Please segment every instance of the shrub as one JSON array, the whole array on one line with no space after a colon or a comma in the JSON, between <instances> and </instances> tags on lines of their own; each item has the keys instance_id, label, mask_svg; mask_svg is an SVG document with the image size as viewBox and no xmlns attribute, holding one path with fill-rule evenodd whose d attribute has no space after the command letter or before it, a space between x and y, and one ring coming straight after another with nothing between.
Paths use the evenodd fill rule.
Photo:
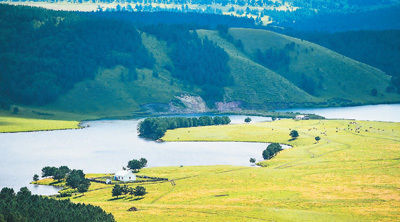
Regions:
<instances>
[{"instance_id":1,"label":"shrub","mask_svg":"<svg viewBox=\"0 0 400 222\"><path fill-rule=\"evenodd\" d=\"M293 140L297 138L299 135L297 131L296 130L292 130L289 135L291 136Z\"/></svg>"}]
</instances>

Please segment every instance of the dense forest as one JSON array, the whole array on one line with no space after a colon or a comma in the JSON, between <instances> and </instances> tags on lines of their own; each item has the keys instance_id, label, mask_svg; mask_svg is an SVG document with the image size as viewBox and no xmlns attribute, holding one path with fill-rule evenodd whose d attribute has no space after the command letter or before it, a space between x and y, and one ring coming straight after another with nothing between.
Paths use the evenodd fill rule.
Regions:
<instances>
[{"instance_id":1,"label":"dense forest","mask_svg":"<svg viewBox=\"0 0 400 222\"><path fill-rule=\"evenodd\" d=\"M0 221L10 222L23 221L55 221L53 222L62 221L68 222L93 221L115 221L113 215L107 213L99 207L90 205L72 203L68 200L62 200L62 201L36 195L32 195L30 191L25 187L19 190L16 194L12 188L3 188L0 193Z\"/></svg>"},{"instance_id":2,"label":"dense forest","mask_svg":"<svg viewBox=\"0 0 400 222\"><path fill-rule=\"evenodd\" d=\"M0 94L13 101L24 104L41 105L54 101L61 94L72 88L74 84L85 79L94 77L98 69L110 67L117 65L123 65L130 70L130 80L136 80L135 68L152 68L154 61L152 56L143 46L140 35L133 25L126 22L105 19L85 17L70 13L60 13L59 15L65 17L57 17L55 12L43 10L35 10L6 6L0 6L0 67Z\"/></svg>"},{"instance_id":3,"label":"dense forest","mask_svg":"<svg viewBox=\"0 0 400 222\"><path fill-rule=\"evenodd\" d=\"M7 108L7 104L16 103L31 105L42 105L50 103L69 90L78 82L95 77L99 69L111 68L117 65L122 65L130 71L121 77L121 81L135 81L137 77L136 68L152 68L154 64L154 59L152 55L143 45L139 29L147 32L168 43L169 55L173 62L173 67L164 67L176 78L189 84L197 85L202 89L204 98L208 101L222 100L223 87L233 83L227 63L228 57L225 51L207 39L200 39L192 29L213 26L220 23L229 26L251 26L253 20L224 16L210 15L205 20L204 14L190 16L182 14L163 12L153 14L149 13L129 13L120 12L116 13L98 12L89 13L67 12L59 12L35 8L0 5L0 12L0 80L0 104L2 108ZM189 16L186 24L175 25ZM165 24L159 25L151 25L161 21Z\"/></svg>"},{"instance_id":4,"label":"dense forest","mask_svg":"<svg viewBox=\"0 0 400 222\"><path fill-rule=\"evenodd\" d=\"M173 62L173 67L167 67L175 78L200 86L203 90L203 98L211 103L215 101L221 100L224 92L223 87L233 84L233 79L230 74L230 70L227 63L229 58L226 52L215 44L206 38L204 39L199 38L196 32L190 30L188 26L178 25L160 25L148 26L141 28L146 32L154 35L160 39L166 41L170 48L169 56Z\"/></svg>"},{"instance_id":5,"label":"dense forest","mask_svg":"<svg viewBox=\"0 0 400 222\"><path fill-rule=\"evenodd\" d=\"M139 135L142 137L151 139L155 140L159 139L164 136L165 132L170 129L201 126L216 125L225 125L230 123L231 121L229 117L225 116L220 117L220 116L211 117L207 116L203 116L198 118L194 117L190 118L184 117L169 117L151 118L147 118L139 123L138 127Z\"/></svg>"}]
</instances>

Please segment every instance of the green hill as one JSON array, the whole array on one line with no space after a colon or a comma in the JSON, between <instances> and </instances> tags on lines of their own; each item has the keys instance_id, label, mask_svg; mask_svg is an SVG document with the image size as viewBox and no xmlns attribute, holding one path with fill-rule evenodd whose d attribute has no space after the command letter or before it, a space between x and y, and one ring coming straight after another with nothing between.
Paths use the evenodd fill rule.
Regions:
<instances>
[{"instance_id":1,"label":"green hill","mask_svg":"<svg viewBox=\"0 0 400 222\"><path fill-rule=\"evenodd\" d=\"M22 7L4 6L0 5L0 39L9 39L0 43L0 65L5 68L0 71L0 106L3 114L17 106L21 115L33 117L52 118L91 118L132 116L137 114L243 110L261 110L294 107L333 106L393 102L400 102L400 94L385 92L390 83L390 77L380 70L346 57L321 46L309 42L264 30L240 28L210 30L202 29L194 29L190 26L158 25L139 26L126 20L120 21L111 14L90 15L71 12L61 12ZM22 44L28 41L32 44Z\"/></svg>"},{"instance_id":2,"label":"green hill","mask_svg":"<svg viewBox=\"0 0 400 222\"><path fill-rule=\"evenodd\" d=\"M390 76L375 68L348 58L318 45L305 41L268 31L260 30L238 29L233 29L229 31L233 37L242 41L247 54L251 55L256 59L256 50L264 51L270 49L277 51L285 51L290 60L286 66L282 65L274 70L296 85L306 90L311 94L317 97L329 100L335 99L341 101L347 101L351 103L373 103L386 98L390 100L391 94L386 94L385 91L390 80ZM313 83L312 89L307 90L304 81ZM374 97L371 92L374 88L379 94Z\"/></svg>"}]
</instances>

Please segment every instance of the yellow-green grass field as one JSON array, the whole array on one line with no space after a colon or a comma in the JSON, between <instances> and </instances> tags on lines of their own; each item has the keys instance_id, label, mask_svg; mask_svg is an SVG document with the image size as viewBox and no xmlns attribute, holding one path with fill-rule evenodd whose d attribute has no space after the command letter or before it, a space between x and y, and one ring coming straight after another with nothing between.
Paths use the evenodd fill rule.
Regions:
<instances>
[{"instance_id":1,"label":"yellow-green grass field","mask_svg":"<svg viewBox=\"0 0 400 222\"><path fill-rule=\"evenodd\" d=\"M71 129L79 129L79 122L75 121L55 120L36 119L16 117L0 116L0 133L11 132L20 132L35 131L48 130Z\"/></svg>"},{"instance_id":2,"label":"yellow-green grass field","mask_svg":"<svg viewBox=\"0 0 400 222\"><path fill-rule=\"evenodd\" d=\"M220 166L193 166L148 168L141 170L140 174L151 176L165 177L175 181L175 187L169 182L143 183L148 192L143 199L127 196L116 199L111 196L112 185L92 183L89 192L71 197L72 202L81 202L96 205L113 214L117 221L399 221L400 214L400 123L394 123L339 120L310 120L304 121L280 120L273 122L237 125L214 126L179 129L168 131L162 140L169 141L234 141L277 142L291 144L294 148L283 151L271 160L260 162L264 167ZM292 128L298 130L300 135L297 140L289 141L289 132ZM314 136L320 136L322 141L315 143ZM134 206L139 211L127 211Z\"/></svg>"}]
</instances>

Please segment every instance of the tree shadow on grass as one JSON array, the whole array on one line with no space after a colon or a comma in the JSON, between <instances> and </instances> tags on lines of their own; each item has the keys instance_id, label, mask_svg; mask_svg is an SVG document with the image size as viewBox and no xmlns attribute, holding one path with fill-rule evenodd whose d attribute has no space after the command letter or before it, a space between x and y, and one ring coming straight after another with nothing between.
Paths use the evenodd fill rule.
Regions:
<instances>
[{"instance_id":1,"label":"tree shadow on grass","mask_svg":"<svg viewBox=\"0 0 400 222\"><path fill-rule=\"evenodd\" d=\"M143 197L139 197L132 199L131 197L129 201L137 201L145 198Z\"/></svg>"},{"instance_id":2,"label":"tree shadow on grass","mask_svg":"<svg viewBox=\"0 0 400 222\"><path fill-rule=\"evenodd\" d=\"M123 199L125 197L116 197L114 198L108 199L108 201L112 201L120 199Z\"/></svg>"},{"instance_id":3,"label":"tree shadow on grass","mask_svg":"<svg viewBox=\"0 0 400 222\"><path fill-rule=\"evenodd\" d=\"M80 198L84 196L84 194L80 194L82 195L72 197L72 199L75 199Z\"/></svg>"}]
</instances>

